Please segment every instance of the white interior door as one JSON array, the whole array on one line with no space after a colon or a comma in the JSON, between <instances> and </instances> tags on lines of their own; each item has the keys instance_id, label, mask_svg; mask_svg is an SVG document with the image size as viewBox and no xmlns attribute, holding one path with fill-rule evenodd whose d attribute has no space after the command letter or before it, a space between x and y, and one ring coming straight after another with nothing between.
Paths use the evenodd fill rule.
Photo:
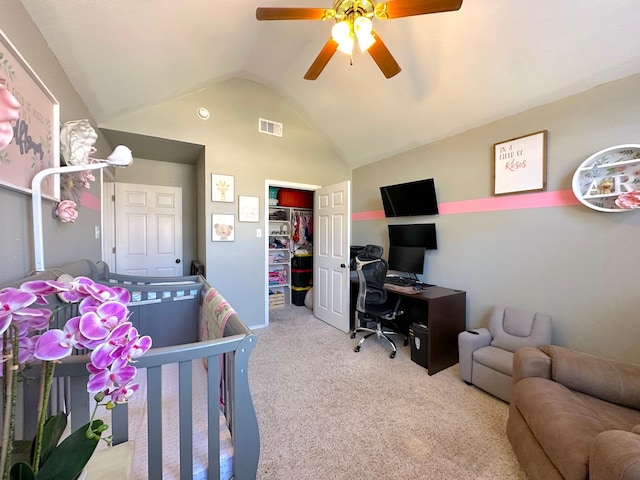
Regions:
<instances>
[{"instance_id":1,"label":"white interior door","mask_svg":"<svg viewBox=\"0 0 640 480\"><path fill-rule=\"evenodd\" d=\"M321 188L315 192L314 250L315 254L314 262L316 275L314 281L314 313L316 317L345 332L349 332L350 276L349 264L350 258L351 221L350 202L350 181L345 182Z\"/></svg>"},{"instance_id":2,"label":"white interior door","mask_svg":"<svg viewBox=\"0 0 640 480\"><path fill-rule=\"evenodd\" d=\"M115 183L115 236L116 240L115 273L142 276L183 276L182 253L182 189L177 187Z\"/></svg>"}]
</instances>

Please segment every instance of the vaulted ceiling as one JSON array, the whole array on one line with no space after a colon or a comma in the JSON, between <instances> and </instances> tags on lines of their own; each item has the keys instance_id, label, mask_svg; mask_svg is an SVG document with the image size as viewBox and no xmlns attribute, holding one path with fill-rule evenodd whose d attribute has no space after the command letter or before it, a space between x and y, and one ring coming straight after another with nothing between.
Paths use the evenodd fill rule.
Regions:
<instances>
[{"instance_id":1,"label":"vaulted ceiling","mask_svg":"<svg viewBox=\"0 0 640 480\"><path fill-rule=\"evenodd\" d=\"M123 114L235 77L258 81L293 100L307 120L326 136L345 161L355 167L460 133L468 129L640 72L640 7L637 0L464 0L459 11L381 21L374 19L374 28L402 68L400 74L386 80L369 55L354 51L352 66L347 55L337 52L316 81L303 80L305 73L329 37L333 21L256 21L255 12L257 6L308 7L331 8L333 0L21 0L98 124Z\"/></svg>"}]
</instances>

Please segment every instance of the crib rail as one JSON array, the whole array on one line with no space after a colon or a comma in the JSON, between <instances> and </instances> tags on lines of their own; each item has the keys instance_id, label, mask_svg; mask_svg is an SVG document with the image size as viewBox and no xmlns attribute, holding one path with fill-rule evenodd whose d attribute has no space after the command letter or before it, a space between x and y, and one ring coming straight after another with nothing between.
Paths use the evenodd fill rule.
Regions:
<instances>
[{"instance_id":1,"label":"crib rail","mask_svg":"<svg viewBox=\"0 0 640 480\"><path fill-rule=\"evenodd\" d=\"M192 400L192 370L195 362L207 361L207 410L208 479L218 479L220 474L219 458L220 438L219 410L221 405L232 437L234 460L234 480L255 479L259 454L259 437L258 426L248 381L248 366L249 358L257 339L237 315L231 315L226 324L223 338L198 342L198 323L204 294L210 287L205 278L198 275L183 277L135 277L110 273L106 264L83 260L58 269L51 269L13 283L16 287L26 280L55 279L64 273L74 276L88 276L98 282L123 286L131 292L132 300L129 305L130 320L142 335L152 335L153 348L137 360L136 366L139 370L146 369L148 425L148 479L162 479L162 464L156 460L162 457L162 399L163 390L161 370L164 365L178 365L179 405L178 409L180 448L180 479L191 479L193 466L192 431L193 417L202 413L194 411ZM86 355L81 354L66 358L56 367L57 388L50 405L52 411L69 410L71 427L73 431L88 422L93 401L86 390L88 376ZM25 382L20 421L22 438L31 438L35 431L35 396L32 389L37 388L37 381ZM126 403L111 411L110 426L115 445L128 440L129 409ZM68 319L78 314L76 305L66 305L54 298L50 298L50 305L60 326ZM39 376L39 369L36 364L26 372L26 376L36 380Z\"/></svg>"},{"instance_id":2,"label":"crib rail","mask_svg":"<svg viewBox=\"0 0 640 480\"><path fill-rule=\"evenodd\" d=\"M183 345L150 349L136 364L136 368L147 370L148 448L148 479L162 478L162 464L156 460L162 457L162 391L161 366L173 363L179 364L179 402L180 479L192 479L192 425L194 413L191 400L192 388L192 362L206 358L208 362L207 376L208 460L208 479L218 479L220 469L219 460L220 436L218 407L220 396L220 356L224 356L227 380L224 395L225 415L233 438L234 450L234 471L236 479L255 479L257 468L259 445L258 425L249 388L247 372L249 357L256 340L253 334L248 334ZM82 356L67 357L56 369L55 377L64 378L68 388L64 399L70 410L71 429L75 430L88 422L90 415L91 401L86 392L87 373L85 365L88 358ZM128 404L123 404L111 411L111 429L114 445L128 440Z\"/></svg>"}]
</instances>

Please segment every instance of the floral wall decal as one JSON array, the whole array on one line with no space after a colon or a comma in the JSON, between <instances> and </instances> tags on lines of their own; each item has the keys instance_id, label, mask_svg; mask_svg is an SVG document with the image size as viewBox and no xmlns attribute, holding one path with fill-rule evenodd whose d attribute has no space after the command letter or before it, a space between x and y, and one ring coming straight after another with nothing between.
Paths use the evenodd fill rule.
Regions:
<instances>
[{"instance_id":1,"label":"floral wall decal","mask_svg":"<svg viewBox=\"0 0 640 480\"><path fill-rule=\"evenodd\" d=\"M87 119L64 122L60 133L61 157L62 165L73 166L87 165L100 162L90 156L96 152L94 145L97 139L97 134ZM74 223L78 216L78 208L83 187L90 190L91 182L95 181L95 177L90 170L76 172L64 173L60 174L60 196L61 200L55 207L53 215L63 223Z\"/></svg>"},{"instance_id":2,"label":"floral wall decal","mask_svg":"<svg viewBox=\"0 0 640 480\"><path fill-rule=\"evenodd\" d=\"M0 78L0 151L7 147L12 140L14 135L14 130L11 122L17 121L19 117L20 105L16 98L14 96L6 87L6 81L4 78Z\"/></svg>"}]
</instances>

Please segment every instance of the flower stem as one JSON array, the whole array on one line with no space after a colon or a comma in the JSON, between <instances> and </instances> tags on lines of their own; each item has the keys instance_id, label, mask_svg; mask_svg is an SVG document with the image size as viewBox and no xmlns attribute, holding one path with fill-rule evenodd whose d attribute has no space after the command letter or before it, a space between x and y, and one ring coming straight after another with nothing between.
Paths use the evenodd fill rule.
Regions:
<instances>
[{"instance_id":1,"label":"flower stem","mask_svg":"<svg viewBox=\"0 0 640 480\"><path fill-rule=\"evenodd\" d=\"M8 480L11 464L11 455L13 447L15 432L15 411L17 392L17 383L14 378L14 373L18 367L18 329L12 325L7 331L3 337L3 353L4 367L3 384L5 394L3 415L4 420L2 440L2 447L0 453L0 472L2 472L3 480ZM10 340L12 344L12 350L9 351L8 346Z\"/></svg>"},{"instance_id":2,"label":"flower stem","mask_svg":"<svg viewBox=\"0 0 640 480\"><path fill-rule=\"evenodd\" d=\"M36 436L34 457L32 466L34 474L38 474L42 445L42 439L44 431L44 426L47 414L47 410L55 366L54 362L45 361L42 365L42 370L40 394L38 404L38 428Z\"/></svg>"}]
</instances>

